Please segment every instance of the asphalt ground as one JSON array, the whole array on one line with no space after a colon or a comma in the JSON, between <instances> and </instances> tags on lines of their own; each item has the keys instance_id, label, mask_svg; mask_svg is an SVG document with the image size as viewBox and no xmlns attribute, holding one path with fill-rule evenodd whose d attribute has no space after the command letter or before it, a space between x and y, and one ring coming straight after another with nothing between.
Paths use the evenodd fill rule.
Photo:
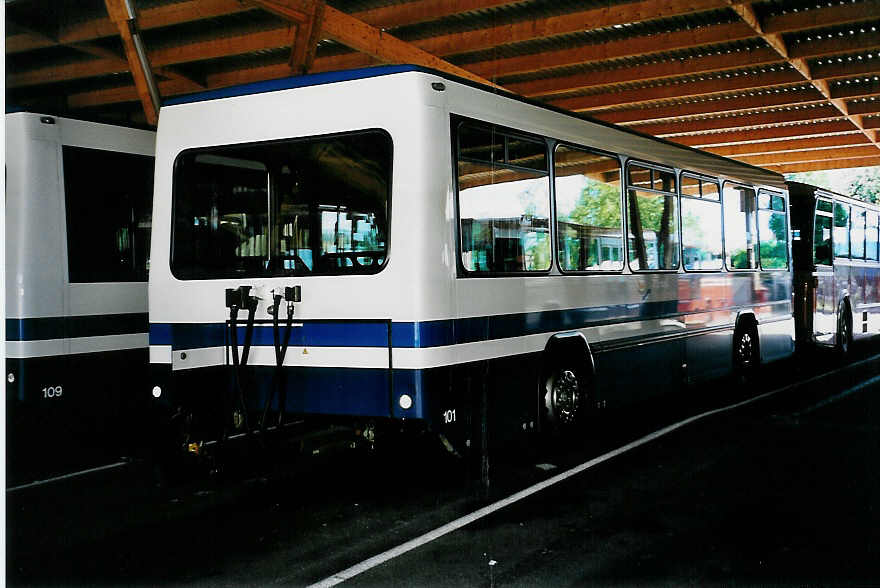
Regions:
<instances>
[{"instance_id":1,"label":"asphalt ground","mask_svg":"<svg viewBox=\"0 0 880 588\"><path fill-rule=\"evenodd\" d=\"M552 446L524 445L491 456L488 494L466 466L428 439L410 439L375 452L343 452L316 459L299 459L217 482L200 481L174 488L154 486L154 477L137 465L7 495L7 580L10 585L201 586L310 585L543 480L680 420L775 389L783 391L754 403L693 422L348 579L345 584L359 586L437 586L722 585L727 586L880 585L880 479L877 466L880 455L880 387L872 381L880 372L876 347L858 346L848 368L828 353L770 366L757 384L718 383L699 387L640 410L605 416L582 438L557 440Z\"/></svg>"}]
</instances>

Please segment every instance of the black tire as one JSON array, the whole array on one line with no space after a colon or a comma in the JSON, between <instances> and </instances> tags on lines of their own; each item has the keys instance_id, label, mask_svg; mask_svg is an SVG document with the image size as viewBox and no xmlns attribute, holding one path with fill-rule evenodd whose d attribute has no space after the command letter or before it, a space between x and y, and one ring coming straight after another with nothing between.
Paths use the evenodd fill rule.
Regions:
<instances>
[{"instance_id":1,"label":"black tire","mask_svg":"<svg viewBox=\"0 0 880 588\"><path fill-rule=\"evenodd\" d=\"M840 356L845 356L849 353L852 341L852 335L851 314L846 303L842 303L839 308L838 312L837 327L837 331L835 339L835 349Z\"/></svg>"},{"instance_id":2,"label":"black tire","mask_svg":"<svg viewBox=\"0 0 880 588\"><path fill-rule=\"evenodd\" d=\"M573 430L585 420L586 407L589 406L588 397L588 387L585 371L571 362L560 362L553 367L543 380L540 392L540 408L542 419L542 429L555 433L563 433Z\"/></svg>"},{"instance_id":3,"label":"black tire","mask_svg":"<svg viewBox=\"0 0 880 588\"><path fill-rule=\"evenodd\" d=\"M735 377L741 382L747 382L753 380L760 364L760 356L758 336L756 327L751 324L739 326L736 330L733 339L733 368Z\"/></svg>"}]
</instances>

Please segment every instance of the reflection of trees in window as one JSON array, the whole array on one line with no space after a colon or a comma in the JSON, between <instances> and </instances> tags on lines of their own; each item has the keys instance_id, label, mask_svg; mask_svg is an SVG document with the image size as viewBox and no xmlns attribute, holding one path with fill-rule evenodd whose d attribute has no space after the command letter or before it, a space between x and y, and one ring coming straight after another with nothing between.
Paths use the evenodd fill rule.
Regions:
<instances>
[{"instance_id":1,"label":"reflection of trees in window","mask_svg":"<svg viewBox=\"0 0 880 588\"><path fill-rule=\"evenodd\" d=\"M788 248L786 218L785 212L786 204L783 196L762 191L758 195L758 212L761 267L765 269L783 269L788 267Z\"/></svg>"},{"instance_id":2,"label":"reflection of trees in window","mask_svg":"<svg viewBox=\"0 0 880 588\"><path fill-rule=\"evenodd\" d=\"M562 269L570 271L599 270L618 270L623 268L623 253L622 224L619 180L620 176L619 163L616 158L596 154L576 148L560 145L556 150L554 162L556 177L556 199L559 265Z\"/></svg>"},{"instance_id":3,"label":"reflection of trees in window","mask_svg":"<svg viewBox=\"0 0 880 588\"><path fill-rule=\"evenodd\" d=\"M726 258L729 269L753 269L757 267L757 257L755 249L757 240L756 200L755 191L751 188L726 183L724 189L725 235Z\"/></svg>"},{"instance_id":4,"label":"reflection of trees in window","mask_svg":"<svg viewBox=\"0 0 880 588\"><path fill-rule=\"evenodd\" d=\"M480 272L544 271L550 268L549 195L549 177L545 143L501 132L494 127L465 123L458 128L458 195L462 262L466 270Z\"/></svg>"},{"instance_id":5,"label":"reflection of trees in window","mask_svg":"<svg viewBox=\"0 0 880 588\"><path fill-rule=\"evenodd\" d=\"M630 165L628 171L627 205L629 218L629 242L630 262L632 269L675 269L678 265L678 234L676 218L676 186L674 173L637 165Z\"/></svg>"}]
</instances>

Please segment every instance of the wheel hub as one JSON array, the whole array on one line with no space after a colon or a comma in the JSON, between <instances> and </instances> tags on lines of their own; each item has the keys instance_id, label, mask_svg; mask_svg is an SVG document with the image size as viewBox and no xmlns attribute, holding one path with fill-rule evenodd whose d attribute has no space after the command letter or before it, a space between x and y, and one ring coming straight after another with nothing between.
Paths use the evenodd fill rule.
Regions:
<instances>
[{"instance_id":1,"label":"wheel hub","mask_svg":"<svg viewBox=\"0 0 880 588\"><path fill-rule=\"evenodd\" d=\"M746 368L751 366L753 362L753 342L750 333L746 332L740 338L737 350L739 361L741 366Z\"/></svg>"},{"instance_id":2,"label":"wheel hub","mask_svg":"<svg viewBox=\"0 0 880 588\"><path fill-rule=\"evenodd\" d=\"M580 391L577 379L573 372L569 370L564 370L559 373L558 377L554 379L549 397L550 405L548 407L550 414L554 416L561 424L571 424L576 419L580 402Z\"/></svg>"}]
</instances>

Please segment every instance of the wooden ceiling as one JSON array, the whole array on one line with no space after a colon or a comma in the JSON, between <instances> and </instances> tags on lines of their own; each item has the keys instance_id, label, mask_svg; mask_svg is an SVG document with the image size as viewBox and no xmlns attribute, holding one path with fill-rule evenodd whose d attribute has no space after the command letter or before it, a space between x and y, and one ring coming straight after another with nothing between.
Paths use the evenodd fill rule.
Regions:
<instances>
[{"instance_id":1,"label":"wooden ceiling","mask_svg":"<svg viewBox=\"0 0 880 588\"><path fill-rule=\"evenodd\" d=\"M153 123L156 102L168 96L293 75L391 63L416 63L491 83L526 97L785 173L789 172L880 165L880 0L835 1L639 0L630 2L579 0L337 0L189 0L6 0L7 103L32 110ZM159 96L150 93L151 78Z\"/></svg>"}]
</instances>

